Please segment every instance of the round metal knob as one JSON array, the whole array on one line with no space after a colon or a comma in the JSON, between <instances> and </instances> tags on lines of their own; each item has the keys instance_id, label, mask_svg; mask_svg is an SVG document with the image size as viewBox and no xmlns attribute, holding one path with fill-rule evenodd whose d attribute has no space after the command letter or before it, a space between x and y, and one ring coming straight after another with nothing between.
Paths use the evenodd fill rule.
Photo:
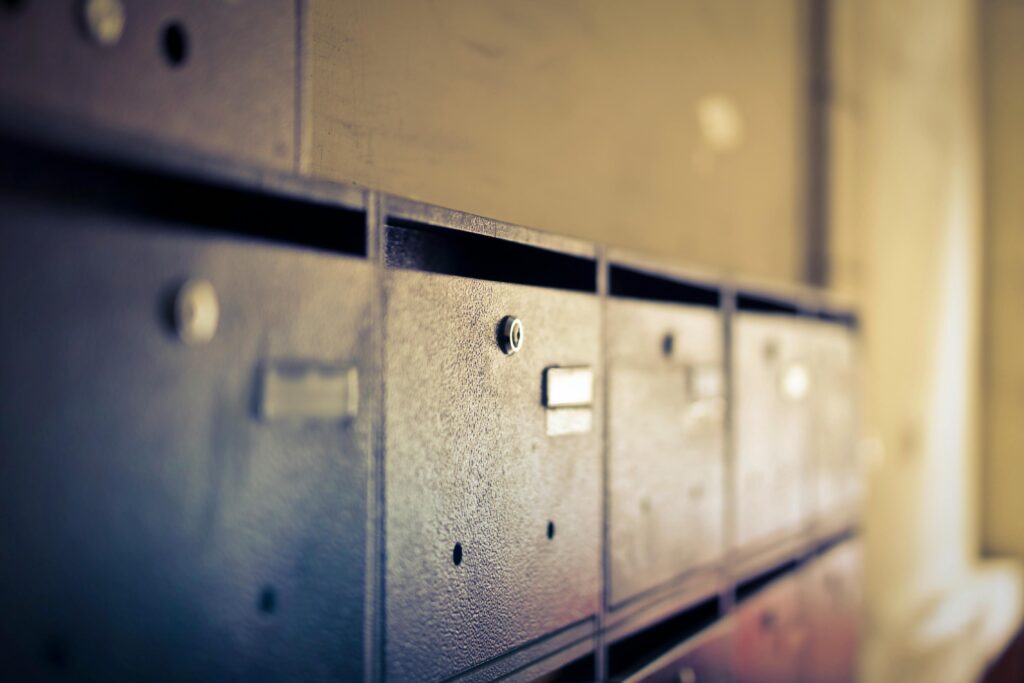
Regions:
<instances>
[{"instance_id":1,"label":"round metal knob","mask_svg":"<svg viewBox=\"0 0 1024 683\"><path fill-rule=\"evenodd\" d=\"M508 355L514 354L521 350L524 339L524 328L521 320L513 316L506 316L501 322L499 329L499 343L504 353Z\"/></svg>"},{"instance_id":2,"label":"round metal knob","mask_svg":"<svg viewBox=\"0 0 1024 683\"><path fill-rule=\"evenodd\" d=\"M185 282L178 291L175 297L173 307L173 317L175 330L182 341L190 345L196 345L208 342L215 336L219 321L219 304L215 289L209 281L202 279L193 279Z\"/></svg>"}]
</instances>

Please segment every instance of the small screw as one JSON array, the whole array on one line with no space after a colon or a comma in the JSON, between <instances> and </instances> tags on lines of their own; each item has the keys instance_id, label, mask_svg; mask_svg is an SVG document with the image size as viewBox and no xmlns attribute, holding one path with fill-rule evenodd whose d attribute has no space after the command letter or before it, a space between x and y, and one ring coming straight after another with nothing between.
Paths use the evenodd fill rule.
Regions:
<instances>
[{"instance_id":1,"label":"small screw","mask_svg":"<svg viewBox=\"0 0 1024 683\"><path fill-rule=\"evenodd\" d=\"M193 279L185 282L176 294L173 307L173 317L175 329L180 339L186 344L195 345L209 342L215 335L219 320L219 305L215 289L209 281L202 279Z\"/></svg>"},{"instance_id":2,"label":"small screw","mask_svg":"<svg viewBox=\"0 0 1024 683\"><path fill-rule=\"evenodd\" d=\"M115 45L121 38L123 34L126 20L124 7L121 0L83 0L81 7L82 18L86 31L95 43L101 46L108 47Z\"/></svg>"},{"instance_id":3,"label":"small screw","mask_svg":"<svg viewBox=\"0 0 1024 683\"><path fill-rule=\"evenodd\" d=\"M514 354L521 350L524 339L524 328L521 320L513 316L506 316L501 322L499 332L499 343L504 353L508 355Z\"/></svg>"}]
</instances>

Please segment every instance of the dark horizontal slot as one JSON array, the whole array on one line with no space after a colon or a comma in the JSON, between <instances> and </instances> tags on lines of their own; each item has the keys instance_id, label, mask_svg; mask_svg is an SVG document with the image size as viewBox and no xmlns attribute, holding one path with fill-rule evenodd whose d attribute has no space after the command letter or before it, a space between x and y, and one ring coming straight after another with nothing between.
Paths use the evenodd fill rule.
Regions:
<instances>
[{"instance_id":1,"label":"dark horizontal slot","mask_svg":"<svg viewBox=\"0 0 1024 683\"><path fill-rule=\"evenodd\" d=\"M573 662L551 673L536 679L533 683L587 683L597 680L595 656L591 654Z\"/></svg>"},{"instance_id":2,"label":"dark horizontal slot","mask_svg":"<svg viewBox=\"0 0 1024 683\"><path fill-rule=\"evenodd\" d=\"M685 282L642 272L621 266L613 265L609 267L609 292L612 296L670 302L702 306L718 307L720 303L720 291L717 287Z\"/></svg>"},{"instance_id":3,"label":"dark horizontal slot","mask_svg":"<svg viewBox=\"0 0 1024 683\"><path fill-rule=\"evenodd\" d=\"M858 327L858 317L853 313L846 313L822 310L818 312L817 317L822 320L828 322L846 326L852 328Z\"/></svg>"},{"instance_id":4,"label":"dark horizontal slot","mask_svg":"<svg viewBox=\"0 0 1024 683\"><path fill-rule=\"evenodd\" d=\"M386 262L389 267L419 270L478 279L586 292L596 292L596 260L566 254L496 238L391 218L387 229L386 242Z\"/></svg>"},{"instance_id":5,"label":"dark horizontal slot","mask_svg":"<svg viewBox=\"0 0 1024 683\"><path fill-rule=\"evenodd\" d=\"M795 303L781 299L746 293L739 293L737 296L736 306L737 310L742 311L772 313L779 313L793 315L797 315L800 311L798 307Z\"/></svg>"},{"instance_id":6,"label":"dark horizontal slot","mask_svg":"<svg viewBox=\"0 0 1024 683\"><path fill-rule=\"evenodd\" d=\"M747 599L775 580L792 571L801 563L796 558L785 562L743 582L738 585L735 592L735 601L737 604Z\"/></svg>"},{"instance_id":7,"label":"dark horizontal slot","mask_svg":"<svg viewBox=\"0 0 1024 683\"><path fill-rule=\"evenodd\" d=\"M77 207L91 208L99 211L180 224L188 227L249 236L259 239L304 246L322 250L362 256L366 255L366 227L365 212L278 194L271 194L222 184L206 183L177 175L85 158L72 154L37 148L13 142L5 142L0 145L0 187L22 194Z\"/></svg>"},{"instance_id":8,"label":"dark horizontal slot","mask_svg":"<svg viewBox=\"0 0 1024 683\"><path fill-rule=\"evenodd\" d=\"M709 626L716 621L720 613L719 598L714 597L700 603L680 613L613 644L608 649L608 670L611 678L616 678L639 669L651 661Z\"/></svg>"},{"instance_id":9,"label":"dark horizontal slot","mask_svg":"<svg viewBox=\"0 0 1024 683\"><path fill-rule=\"evenodd\" d=\"M815 550L815 553L821 555L842 544L855 538L857 534L856 530L851 527L830 536L819 543Z\"/></svg>"}]
</instances>

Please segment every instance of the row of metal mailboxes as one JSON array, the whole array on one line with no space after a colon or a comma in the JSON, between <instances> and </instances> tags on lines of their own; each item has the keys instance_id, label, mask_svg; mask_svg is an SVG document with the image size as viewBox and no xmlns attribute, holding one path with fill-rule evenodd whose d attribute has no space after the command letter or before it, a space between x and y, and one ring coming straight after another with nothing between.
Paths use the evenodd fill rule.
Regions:
<instances>
[{"instance_id":1,"label":"row of metal mailboxes","mask_svg":"<svg viewBox=\"0 0 1024 683\"><path fill-rule=\"evenodd\" d=\"M0 399L2 555L0 566L0 657L33 678L53 671L91 678L394 680L486 679L527 670L537 660L568 661L653 620L727 588L731 581L797 551L791 542L851 524L859 495L855 462L855 331L834 316L807 315L802 300L745 294L622 261L606 265L595 248L393 198L337 190L343 202L243 191L78 160L33 160L22 150L4 162L2 204Z\"/></svg>"},{"instance_id":2,"label":"row of metal mailboxes","mask_svg":"<svg viewBox=\"0 0 1024 683\"><path fill-rule=\"evenodd\" d=\"M860 542L851 540L830 548L810 562L769 582L752 586L732 614L623 677L628 683L851 683L857 679L859 648L861 637L860 615L862 596ZM615 666L616 648L612 646L609 657Z\"/></svg>"}]
</instances>

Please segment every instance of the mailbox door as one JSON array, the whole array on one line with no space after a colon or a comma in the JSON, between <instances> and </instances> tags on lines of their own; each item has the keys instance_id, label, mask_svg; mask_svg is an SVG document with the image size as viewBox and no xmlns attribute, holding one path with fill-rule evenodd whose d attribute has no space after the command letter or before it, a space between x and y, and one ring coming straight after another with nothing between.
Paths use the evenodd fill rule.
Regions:
<instances>
[{"instance_id":1,"label":"mailbox door","mask_svg":"<svg viewBox=\"0 0 1024 683\"><path fill-rule=\"evenodd\" d=\"M856 680L858 650L860 641L862 598L862 548L858 540L851 540L831 549L810 565L801 578L805 595L804 601L808 617L809 640L803 664L801 680L807 683L851 683Z\"/></svg>"},{"instance_id":2,"label":"mailbox door","mask_svg":"<svg viewBox=\"0 0 1024 683\"><path fill-rule=\"evenodd\" d=\"M125 0L116 3L25 2L0 16L0 100L34 111L47 112L137 133L274 168L291 169L295 164L296 19L295 3L264 0L244 2L176 2L169 0ZM88 20L85 9L91 5L107 9Z\"/></svg>"},{"instance_id":3,"label":"mailbox door","mask_svg":"<svg viewBox=\"0 0 1024 683\"><path fill-rule=\"evenodd\" d=\"M820 389L817 409L815 494L817 511L823 515L855 509L860 503L861 479L856 452L858 440L856 367L854 332L845 326L821 323L815 331Z\"/></svg>"},{"instance_id":4,"label":"mailbox door","mask_svg":"<svg viewBox=\"0 0 1024 683\"><path fill-rule=\"evenodd\" d=\"M610 594L612 606L683 575L687 570L719 560L723 551L723 397L721 317L716 310L691 306L612 299L607 304L608 373L608 438Z\"/></svg>"},{"instance_id":5,"label":"mailbox door","mask_svg":"<svg viewBox=\"0 0 1024 683\"><path fill-rule=\"evenodd\" d=\"M806 649L808 629L802 612L800 582L796 576L788 576L776 581L740 605L735 614L736 623L734 643L734 675L736 683L790 683L799 680L801 660Z\"/></svg>"},{"instance_id":6,"label":"mailbox door","mask_svg":"<svg viewBox=\"0 0 1024 683\"><path fill-rule=\"evenodd\" d=\"M734 385L736 464L736 544L741 548L759 545L800 530L808 514L806 492L808 484L812 396L814 389L812 348L806 334L807 323L802 320L778 316L740 313L734 322Z\"/></svg>"},{"instance_id":7,"label":"mailbox door","mask_svg":"<svg viewBox=\"0 0 1024 683\"><path fill-rule=\"evenodd\" d=\"M16 679L147 680L355 680L362 677L366 498L373 368L369 361L371 267L363 260L206 235L192 226L171 226L2 199L0 405L0 525L0 657ZM340 372L347 378L344 408L332 399L308 416L301 381L282 394L280 382L304 375L327 387ZM171 323L184 282L206 280L217 302L213 338L188 336L189 321L211 321L210 295L179 311L179 327ZM276 385L274 420L264 414L266 382Z\"/></svg>"},{"instance_id":8,"label":"mailbox door","mask_svg":"<svg viewBox=\"0 0 1024 683\"><path fill-rule=\"evenodd\" d=\"M388 273L386 324L385 418L387 679L439 681L558 630L587 620L598 611L601 523L600 302L594 295L396 269ZM545 409L545 393L561 394L561 387L544 387L545 371L558 366L592 370L592 402L587 406ZM523 346L516 354L506 355L497 338L505 316L519 317L523 325Z\"/></svg>"}]
</instances>

